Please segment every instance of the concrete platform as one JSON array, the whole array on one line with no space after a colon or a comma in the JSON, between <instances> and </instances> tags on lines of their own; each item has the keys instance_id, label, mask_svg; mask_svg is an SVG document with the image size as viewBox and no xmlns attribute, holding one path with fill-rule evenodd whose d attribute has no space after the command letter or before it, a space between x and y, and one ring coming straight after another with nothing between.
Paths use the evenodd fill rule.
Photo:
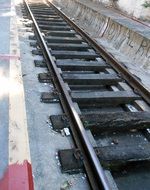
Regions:
<instances>
[{"instance_id":1,"label":"concrete platform","mask_svg":"<svg viewBox=\"0 0 150 190\"><path fill-rule=\"evenodd\" d=\"M27 129L27 125L25 105L24 92L20 59L20 53L18 48L19 44L17 30L15 11L14 6L14 1L0 1L0 39L1 43L0 50L0 97L1 95L0 104L0 116L1 120L0 129L0 153L1 157L0 168L0 189L9 189L13 187L13 189L29 189L33 186L32 179L31 166L29 148L29 144Z\"/></svg>"},{"instance_id":2,"label":"concrete platform","mask_svg":"<svg viewBox=\"0 0 150 190\"><path fill-rule=\"evenodd\" d=\"M9 105L8 98L8 86L7 88L3 85L4 81L8 81L9 71L9 60L8 60L5 58L1 57L0 60L0 70L1 74L0 81L0 89L1 87L0 93L1 97L0 106L0 117L3 118L3 122L1 122L0 129L0 136L4 138L0 138L0 151L1 159L2 161L0 163L0 177L2 177L5 170L8 164L8 121L9 121L8 114L8 109ZM10 46L9 42L10 28L10 16L4 16L9 10L10 12L10 0L6 6L6 2L3 0L4 1L0 1L0 26L1 30L0 31L0 42L1 40L0 52L1 56L5 54L9 54ZM3 29L5 28L6 30Z\"/></svg>"}]
</instances>

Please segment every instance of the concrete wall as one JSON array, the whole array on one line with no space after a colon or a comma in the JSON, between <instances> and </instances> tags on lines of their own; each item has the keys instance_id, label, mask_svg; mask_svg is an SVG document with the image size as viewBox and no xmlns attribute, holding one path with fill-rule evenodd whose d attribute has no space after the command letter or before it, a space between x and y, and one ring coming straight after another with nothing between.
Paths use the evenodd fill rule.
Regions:
<instances>
[{"instance_id":1,"label":"concrete wall","mask_svg":"<svg viewBox=\"0 0 150 190\"><path fill-rule=\"evenodd\" d=\"M93 1L103 3L104 5L111 6L115 7L123 12L127 13L127 14L137 18L139 18L143 20L150 20L150 8L146 8L141 5L146 1L144 0L91 0ZM149 2L150 2L150 0L146 0Z\"/></svg>"},{"instance_id":2,"label":"concrete wall","mask_svg":"<svg viewBox=\"0 0 150 190\"><path fill-rule=\"evenodd\" d=\"M140 65L140 67L146 69L150 70L150 38L149 27L148 29L139 23L138 26L136 22L132 21L120 16L118 19L118 15L114 15L110 10L104 10L97 7L95 9L94 5L92 8L88 5L87 1L75 0L56 0L57 4L62 7L67 14L71 17L75 19L78 24L94 38L97 40L104 40L116 50L118 51L129 58L130 58L130 61L135 62L135 63ZM95 11L97 9L99 12Z\"/></svg>"},{"instance_id":3,"label":"concrete wall","mask_svg":"<svg viewBox=\"0 0 150 190\"><path fill-rule=\"evenodd\" d=\"M139 79L140 77L144 84L150 88L150 36L149 27L146 26L131 19L129 19L117 13L115 13L109 9L105 8L100 5L95 4L91 4L91 1L85 0L52 0L59 7L82 28L110 53L124 65L126 65L132 73L133 72Z\"/></svg>"}]
</instances>

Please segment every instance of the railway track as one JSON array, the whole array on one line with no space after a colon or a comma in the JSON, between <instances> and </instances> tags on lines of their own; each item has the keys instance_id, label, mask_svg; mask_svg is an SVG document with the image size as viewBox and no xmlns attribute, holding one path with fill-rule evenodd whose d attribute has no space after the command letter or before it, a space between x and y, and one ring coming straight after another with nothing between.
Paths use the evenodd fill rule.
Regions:
<instances>
[{"instance_id":1,"label":"railway track","mask_svg":"<svg viewBox=\"0 0 150 190\"><path fill-rule=\"evenodd\" d=\"M50 119L53 125L53 129L59 132L63 129L69 129L72 135L75 145L74 149L62 150L58 151L62 172L75 173L85 171L88 177L89 183L92 189L118 189L115 183L115 173L117 170L117 174L126 168L141 167L147 167L150 157L150 136L149 132L150 122L149 106L150 100L150 92L133 76L129 72L101 47L77 26L63 13L59 10L51 3L47 1L42 3L25 2L25 7L29 17L33 22L33 27L35 35L30 38L36 40L30 44L36 49L31 53L44 56L42 61L35 60L35 66L48 67L48 73L41 73L38 77L40 82L44 82L53 83L55 88L54 93L43 93L40 100L46 103L53 102L60 102L64 111L64 115L51 115Z\"/></svg>"}]
</instances>

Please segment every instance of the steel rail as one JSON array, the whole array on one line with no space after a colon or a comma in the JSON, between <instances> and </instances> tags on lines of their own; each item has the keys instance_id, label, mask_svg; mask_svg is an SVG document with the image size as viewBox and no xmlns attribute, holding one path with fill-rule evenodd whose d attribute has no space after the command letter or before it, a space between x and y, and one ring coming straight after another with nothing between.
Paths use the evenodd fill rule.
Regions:
<instances>
[{"instance_id":1,"label":"steel rail","mask_svg":"<svg viewBox=\"0 0 150 190\"><path fill-rule=\"evenodd\" d=\"M150 91L134 76L133 76L131 72L118 62L118 60L116 59L109 53L100 45L85 32L73 21L68 18L67 15L60 10L51 2L50 2L47 0L47 4L48 3L53 6L58 13L62 17L80 34L93 48L106 60L107 60L110 65L119 73L134 90L136 92L138 92L147 103L150 104Z\"/></svg>"},{"instance_id":2,"label":"steel rail","mask_svg":"<svg viewBox=\"0 0 150 190\"><path fill-rule=\"evenodd\" d=\"M55 86L59 93L60 91L61 93L60 100L61 100L63 108L65 112L69 118L71 123L70 128L73 135L73 137L77 146L81 151L83 155L83 160L84 166L88 176L92 189L97 190L111 190L111 188L108 181L100 162L88 138L86 132L79 116L74 107L74 105L68 92L66 86L50 53L49 49L46 44L42 35L35 19L26 0L24 0L26 7L31 19L32 19L34 25L35 33L37 37L44 56L49 71L52 71L53 77L54 83L55 81Z\"/></svg>"}]
</instances>

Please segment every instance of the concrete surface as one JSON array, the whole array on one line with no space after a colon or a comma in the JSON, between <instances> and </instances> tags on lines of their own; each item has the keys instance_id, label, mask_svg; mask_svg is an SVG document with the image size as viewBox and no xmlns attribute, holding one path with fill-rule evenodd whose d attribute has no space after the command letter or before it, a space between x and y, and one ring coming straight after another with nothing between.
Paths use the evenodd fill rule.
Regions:
<instances>
[{"instance_id":1,"label":"concrete surface","mask_svg":"<svg viewBox=\"0 0 150 190\"><path fill-rule=\"evenodd\" d=\"M1 154L0 163L0 178L2 178L4 171L5 171L8 164L8 132L9 118L8 114L9 104L9 97L8 86L7 88L4 84L4 82L7 82L9 77L9 60L6 59L2 57L0 57L0 119L1 117L0 126L0 156ZM10 46L10 38L9 40L10 32L10 0L6 1L5 0L1 0L0 3L0 43L1 41L0 50L0 55L9 54Z\"/></svg>"},{"instance_id":2,"label":"concrete surface","mask_svg":"<svg viewBox=\"0 0 150 190\"><path fill-rule=\"evenodd\" d=\"M11 185L16 190L16 186L21 187L21 189L25 188L28 183L28 175L26 175L27 168L23 166L25 166L27 161L30 165L29 140L28 141L27 124L25 106L24 93L22 77L21 65L20 60L20 54L18 46L18 38L16 24L16 17L15 12L14 1L0 1L0 39L1 43L0 50L0 93L1 97L0 102L0 116L1 120L0 129L0 156L1 154L0 163L0 189L10 189Z\"/></svg>"},{"instance_id":3,"label":"concrete surface","mask_svg":"<svg viewBox=\"0 0 150 190\"><path fill-rule=\"evenodd\" d=\"M110 53L129 69L131 73L138 77L146 87L150 89L150 36L149 27L142 24L133 20L123 16L118 13L111 10L89 0L51 0L60 8L71 18L82 28L94 38L101 45Z\"/></svg>"}]
</instances>

